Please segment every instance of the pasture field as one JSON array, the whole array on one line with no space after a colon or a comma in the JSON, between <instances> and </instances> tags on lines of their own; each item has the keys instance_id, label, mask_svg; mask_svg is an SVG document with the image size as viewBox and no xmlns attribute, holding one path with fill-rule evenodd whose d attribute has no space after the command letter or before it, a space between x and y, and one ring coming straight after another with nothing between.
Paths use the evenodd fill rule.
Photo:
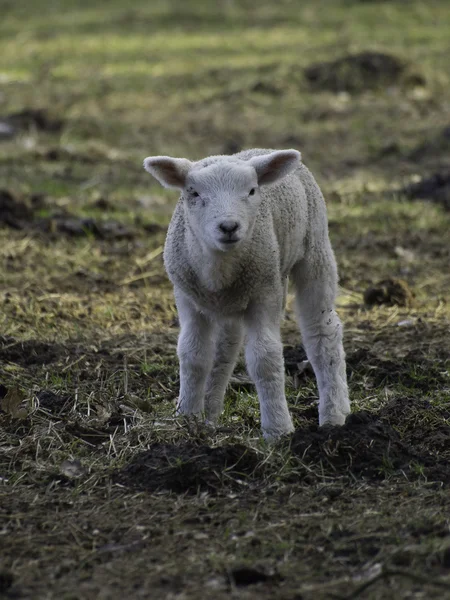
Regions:
<instances>
[{"instance_id":1,"label":"pasture field","mask_svg":"<svg viewBox=\"0 0 450 600\"><path fill-rule=\"evenodd\" d=\"M22 2L0 2L0 598L35 600L195 599L450 599L450 85L450 6L448 1L266 0L194 0ZM213 432L200 422L173 417L179 381L176 351L178 324L171 287L163 268L161 247L177 194L161 188L142 168L142 158L156 153L197 159L250 147L298 148L324 190L341 283L338 310L344 324L352 414L344 428L317 429L317 384L307 367L289 296L283 331L288 400L296 426L294 436L270 447L260 439L257 397L240 360L229 389L221 425Z\"/></svg>"}]
</instances>

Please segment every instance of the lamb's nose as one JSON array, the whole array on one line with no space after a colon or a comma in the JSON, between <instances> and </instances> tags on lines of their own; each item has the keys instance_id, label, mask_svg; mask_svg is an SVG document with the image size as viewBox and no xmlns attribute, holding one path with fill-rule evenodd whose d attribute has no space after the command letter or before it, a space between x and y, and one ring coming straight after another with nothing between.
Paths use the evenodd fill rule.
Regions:
<instances>
[{"instance_id":1,"label":"lamb's nose","mask_svg":"<svg viewBox=\"0 0 450 600\"><path fill-rule=\"evenodd\" d=\"M231 234L235 232L236 232L239 227L239 223L235 221L230 220L226 220L219 224L219 228L223 233L227 234Z\"/></svg>"}]
</instances>

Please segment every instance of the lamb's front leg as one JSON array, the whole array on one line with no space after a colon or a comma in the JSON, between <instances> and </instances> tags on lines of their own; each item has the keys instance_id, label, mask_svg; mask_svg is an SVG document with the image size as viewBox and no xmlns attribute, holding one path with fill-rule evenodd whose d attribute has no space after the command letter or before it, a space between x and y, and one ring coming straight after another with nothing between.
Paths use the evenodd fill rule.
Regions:
<instances>
[{"instance_id":1,"label":"lamb's front leg","mask_svg":"<svg viewBox=\"0 0 450 600\"><path fill-rule=\"evenodd\" d=\"M236 319L227 321L220 325L216 334L214 362L213 367L209 375L206 386L205 405L205 414L208 421L215 424L222 412L225 392L236 362L242 342L243 334L243 327L240 319Z\"/></svg>"},{"instance_id":2,"label":"lamb's front leg","mask_svg":"<svg viewBox=\"0 0 450 600\"><path fill-rule=\"evenodd\" d=\"M246 320L247 330L246 360L249 373L255 383L259 399L261 415L261 424L264 436L268 440L275 439L294 430L291 418L289 413L285 395L285 384L283 350L280 331L281 312L281 305L277 311L261 309L252 309Z\"/></svg>"},{"instance_id":3,"label":"lamb's front leg","mask_svg":"<svg viewBox=\"0 0 450 600\"><path fill-rule=\"evenodd\" d=\"M179 336L177 349L180 366L180 390L177 408L177 414L198 415L202 413L204 409L205 386L208 375L211 371L214 347L213 339L214 331L213 323L205 315L198 311L192 303L178 291L176 298L181 330Z\"/></svg>"},{"instance_id":4,"label":"lamb's front leg","mask_svg":"<svg viewBox=\"0 0 450 600\"><path fill-rule=\"evenodd\" d=\"M311 265L306 263L298 266L293 273L296 289L296 294L298 317L305 350L314 370L318 384L319 396L319 425L344 425L347 416L350 412L350 405L347 384L345 358L343 346L343 335L341 322L335 311L335 300L337 289L337 272L333 254L329 247L329 253L325 254L322 263Z\"/></svg>"}]
</instances>

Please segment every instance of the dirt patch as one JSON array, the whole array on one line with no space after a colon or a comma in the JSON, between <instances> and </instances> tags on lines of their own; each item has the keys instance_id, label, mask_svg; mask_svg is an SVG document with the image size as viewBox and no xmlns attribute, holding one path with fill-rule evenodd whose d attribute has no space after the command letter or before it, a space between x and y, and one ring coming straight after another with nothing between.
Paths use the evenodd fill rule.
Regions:
<instances>
[{"instance_id":1,"label":"dirt patch","mask_svg":"<svg viewBox=\"0 0 450 600\"><path fill-rule=\"evenodd\" d=\"M221 488L226 480L227 487L242 487L238 480L248 480L259 468L259 460L257 454L252 450L241 444L223 446L214 448L204 445L197 445L187 442L176 445L160 443L152 445L148 451L139 454L123 469L115 475L114 480L124 486L148 491L167 490L177 493L196 493L200 490L205 490L213 492Z\"/></svg>"},{"instance_id":2,"label":"dirt patch","mask_svg":"<svg viewBox=\"0 0 450 600\"><path fill-rule=\"evenodd\" d=\"M16 229L39 231L49 236L60 235L66 235L72 237L77 237L89 235L99 239L113 240L129 239L134 237L136 233L133 229L115 220L101 220L89 217L83 217L75 216L65 211L55 211L50 216L40 217L36 214L37 210L47 206L45 198L41 195L35 194L26 199L18 198L8 190L0 190L0 224ZM152 233L160 232L160 228L155 227L153 232L150 225L145 230Z\"/></svg>"},{"instance_id":3,"label":"dirt patch","mask_svg":"<svg viewBox=\"0 0 450 600\"><path fill-rule=\"evenodd\" d=\"M13 130L20 131L24 131L32 129L49 132L58 132L62 129L64 122L60 119L50 115L48 111L44 109L38 109L26 108L21 111L9 114L6 117L0 118L0 121L10 126Z\"/></svg>"},{"instance_id":4,"label":"dirt patch","mask_svg":"<svg viewBox=\"0 0 450 600\"><path fill-rule=\"evenodd\" d=\"M303 345L291 346L286 345L283 349L284 361L285 369L288 374L294 374L299 372L299 366L307 360L307 356Z\"/></svg>"},{"instance_id":5,"label":"dirt patch","mask_svg":"<svg viewBox=\"0 0 450 600\"><path fill-rule=\"evenodd\" d=\"M281 96L283 93L283 89L270 83L266 81L260 80L256 82L251 86L251 91L253 92L275 96Z\"/></svg>"},{"instance_id":6,"label":"dirt patch","mask_svg":"<svg viewBox=\"0 0 450 600\"><path fill-rule=\"evenodd\" d=\"M450 484L450 427L445 422L444 415L428 403L414 400L397 400L388 404L378 415L363 411L350 415L344 427L331 427L319 428L315 425L299 429L294 434L291 444L292 452L312 467L314 472L332 475L349 475L374 480L396 475L413 479L421 477Z\"/></svg>"},{"instance_id":7,"label":"dirt patch","mask_svg":"<svg viewBox=\"0 0 450 600\"><path fill-rule=\"evenodd\" d=\"M69 162L72 164L75 162L86 164L93 164L100 159L104 159L103 155L97 156L99 155L93 152L92 154L87 153L75 152L67 148L58 146L48 148L35 150L35 154L36 158L45 160L51 162Z\"/></svg>"},{"instance_id":8,"label":"dirt patch","mask_svg":"<svg viewBox=\"0 0 450 600\"><path fill-rule=\"evenodd\" d=\"M402 440L418 454L428 453L437 457L443 456L450 459L450 407L435 407L427 399L417 399L405 398L400 401L392 401L382 408L379 415L381 419L389 420L401 434Z\"/></svg>"},{"instance_id":9,"label":"dirt patch","mask_svg":"<svg viewBox=\"0 0 450 600\"><path fill-rule=\"evenodd\" d=\"M43 342L36 340L17 341L14 338L0 337L0 361L5 362L14 363L24 367L35 365L47 365L60 359L64 351L61 345Z\"/></svg>"},{"instance_id":10,"label":"dirt patch","mask_svg":"<svg viewBox=\"0 0 450 600\"><path fill-rule=\"evenodd\" d=\"M73 404L73 399L68 396L58 394L50 390L41 390L35 394L35 398L40 408L58 417L68 412Z\"/></svg>"},{"instance_id":11,"label":"dirt patch","mask_svg":"<svg viewBox=\"0 0 450 600\"><path fill-rule=\"evenodd\" d=\"M12 585L14 581L14 577L13 577L12 573L11 573L7 571L0 571L0 593L2 594L6 594Z\"/></svg>"},{"instance_id":12,"label":"dirt patch","mask_svg":"<svg viewBox=\"0 0 450 600\"><path fill-rule=\"evenodd\" d=\"M66 424L65 431L71 435L86 442L92 446L96 446L110 440L110 436L113 431L108 431L108 430L96 427L86 426L81 423L75 422Z\"/></svg>"},{"instance_id":13,"label":"dirt patch","mask_svg":"<svg viewBox=\"0 0 450 600\"><path fill-rule=\"evenodd\" d=\"M227 573L230 585L233 587L246 587L262 583L279 582L282 578L277 574L265 572L263 569L251 567L237 567L232 569Z\"/></svg>"},{"instance_id":14,"label":"dirt patch","mask_svg":"<svg viewBox=\"0 0 450 600\"><path fill-rule=\"evenodd\" d=\"M450 125L447 125L437 130L432 127L426 134L425 140L421 142L410 152L408 157L415 162L422 162L426 159L431 159L435 163L445 164L450 150Z\"/></svg>"},{"instance_id":15,"label":"dirt patch","mask_svg":"<svg viewBox=\"0 0 450 600\"><path fill-rule=\"evenodd\" d=\"M389 278L379 282L373 287L368 288L364 293L364 303L369 306L382 305L395 306L393 305L410 307L413 303L413 294L408 285L404 280L393 278Z\"/></svg>"},{"instance_id":16,"label":"dirt patch","mask_svg":"<svg viewBox=\"0 0 450 600\"><path fill-rule=\"evenodd\" d=\"M291 448L293 453L299 456L309 464L319 467L326 473L338 474L342 475L349 471L356 476L365 476L371 479L385 478L388 465L391 470L399 469L407 465L410 458L408 451L401 441L399 436L390 425L382 422L368 412L362 412L350 415L344 427L333 427L320 429L315 426L297 430L292 439Z\"/></svg>"},{"instance_id":17,"label":"dirt patch","mask_svg":"<svg viewBox=\"0 0 450 600\"><path fill-rule=\"evenodd\" d=\"M432 388L436 389L448 385L448 378L445 371L445 362L437 357L429 356L432 349L432 341L429 345L422 339L422 347L419 353L416 347L405 352L403 358L395 360L381 357L373 350L361 348L347 354L346 361L348 374L354 377L363 376L367 386L374 388L382 386L395 386L400 385L404 388L408 388L416 394L428 394ZM397 348L407 344L410 349L414 344L409 337L401 340L397 334ZM419 331L415 329L416 337L420 337Z\"/></svg>"},{"instance_id":18,"label":"dirt patch","mask_svg":"<svg viewBox=\"0 0 450 600\"><path fill-rule=\"evenodd\" d=\"M305 70L305 76L307 80L314 88L336 92L345 91L354 93L396 84L403 82L407 67L405 62L390 54L369 51L343 57L335 61L315 63Z\"/></svg>"},{"instance_id":19,"label":"dirt patch","mask_svg":"<svg viewBox=\"0 0 450 600\"><path fill-rule=\"evenodd\" d=\"M130 228L119 222L113 220L103 221L88 217L78 217L70 215L58 215L51 217L38 220L36 224L39 229L48 234L63 234L74 237L90 235L100 239L129 239L134 237L135 233Z\"/></svg>"},{"instance_id":20,"label":"dirt patch","mask_svg":"<svg viewBox=\"0 0 450 600\"><path fill-rule=\"evenodd\" d=\"M74 361L80 367L77 374L81 377L85 368L85 361L90 361L90 372L94 369L93 365L100 363L110 369L115 369L119 365L123 366L124 353L115 351L114 343L121 343L109 340L88 347L84 346L76 340L63 343L58 343L35 340L21 340L8 336L0 336L0 364L13 363L22 367L38 367L51 364L65 369L70 362ZM59 399L47 397L43 402L59 403ZM43 388L42 394L50 393L47 389Z\"/></svg>"},{"instance_id":21,"label":"dirt patch","mask_svg":"<svg viewBox=\"0 0 450 600\"><path fill-rule=\"evenodd\" d=\"M8 140L14 137L15 133L16 133L15 130L10 124L3 121L0 121L0 142L3 141Z\"/></svg>"},{"instance_id":22,"label":"dirt patch","mask_svg":"<svg viewBox=\"0 0 450 600\"><path fill-rule=\"evenodd\" d=\"M433 201L443 206L446 210L450 210L450 170L435 173L428 177L423 178L421 181L407 186L402 189L401 192L411 199L424 199Z\"/></svg>"},{"instance_id":23,"label":"dirt patch","mask_svg":"<svg viewBox=\"0 0 450 600\"><path fill-rule=\"evenodd\" d=\"M27 225L25 224L33 219L33 212L29 206L24 202L18 199L9 191L4 189L0 191L0 224L8 226L17 229L22 229Z\"/></svg>"}]
</instances>

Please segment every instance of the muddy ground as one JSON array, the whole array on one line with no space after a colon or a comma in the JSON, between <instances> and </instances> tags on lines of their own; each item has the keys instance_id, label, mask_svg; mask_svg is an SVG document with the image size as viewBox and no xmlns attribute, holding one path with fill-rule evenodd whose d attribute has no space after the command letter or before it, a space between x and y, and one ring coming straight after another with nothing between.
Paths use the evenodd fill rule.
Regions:
<instances>
[{"instance_id":1,"label":"muddy ground","mask_svg":"<svg viewBox=\"0 0 450 600\"><path fill-rule=\"evenodd\" d=\"M356 2L259 2L257 7L243 0L208 6L201 1L157 3L86 2L82 0L58 12L50 0L28 9L26 24L21 6L8 3L0 28L3 38L0 64L0 598L62 600L149 598L173 600L274 598L283 600L450 598L450 354L449 263L450 69L448 47L450 12L447 3ZM176 348L178 322L171 289L162 265L162 246L175 197L152 182L140 166L145 155L164 154L194 158L253 146L298 148L324 189L341 281L338 309L344 323L352 413L344 427L318 429L317 388L297 331L290 294L283 330L288 401L296 427L295 434L270 447L260 437L257 396L240 359L227 394L224 415L216 431L195 420L173 417L179 382Z\"/></svg>"}]
</instances>

